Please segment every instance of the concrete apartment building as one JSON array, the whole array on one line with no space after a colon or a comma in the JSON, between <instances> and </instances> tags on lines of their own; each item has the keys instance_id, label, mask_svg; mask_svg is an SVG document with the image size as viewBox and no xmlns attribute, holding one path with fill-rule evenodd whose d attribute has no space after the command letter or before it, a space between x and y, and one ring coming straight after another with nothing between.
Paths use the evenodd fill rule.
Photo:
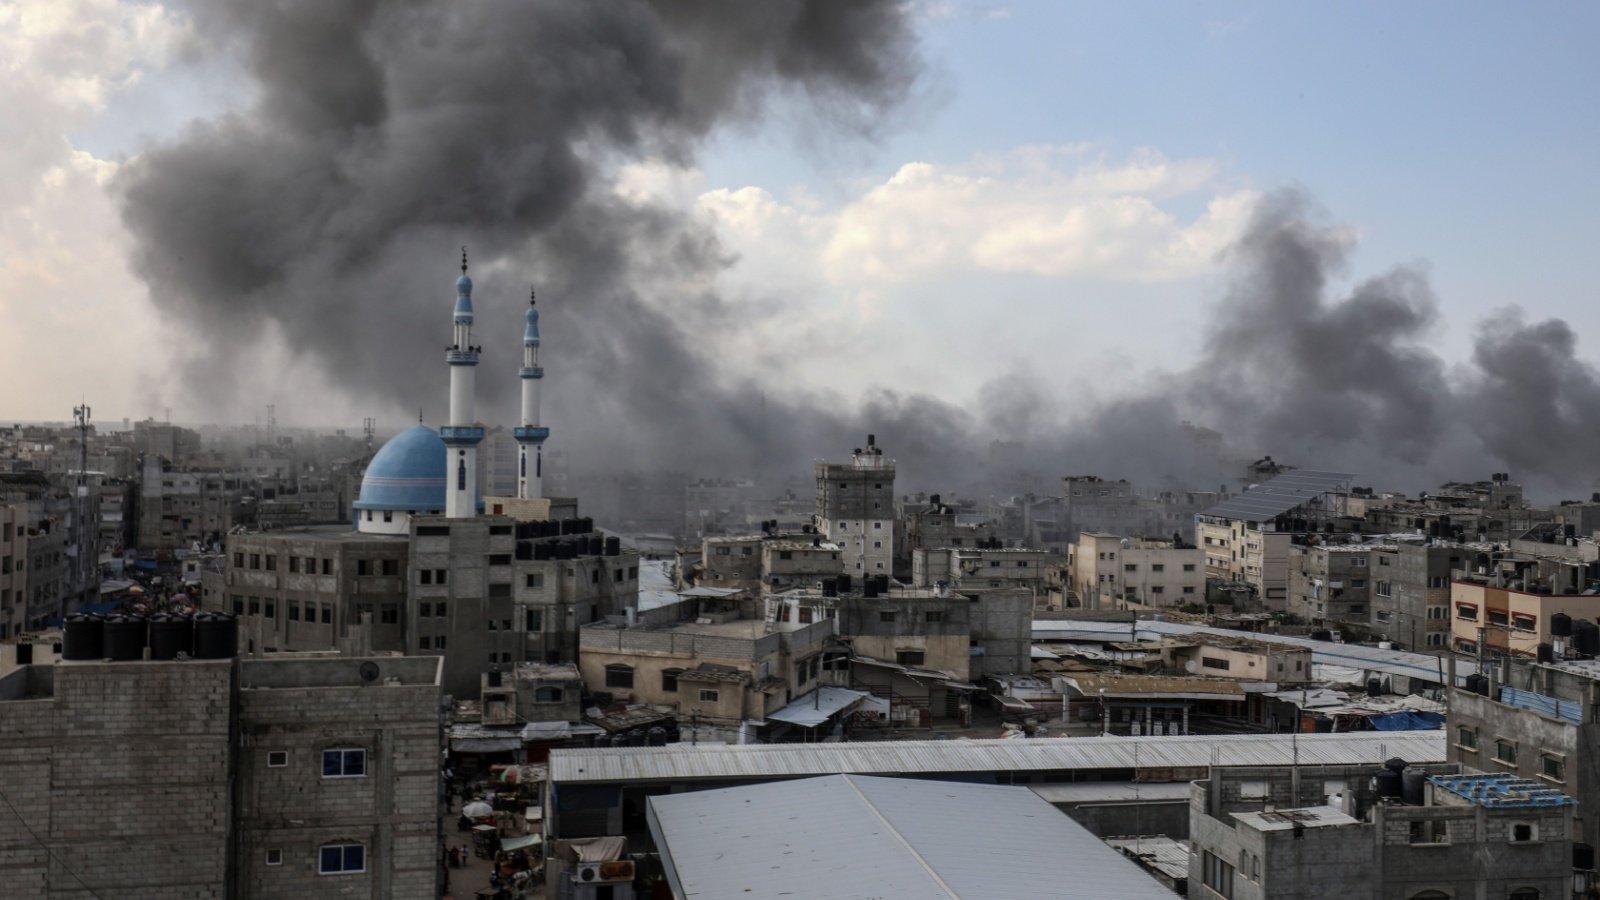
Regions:
<instances>
[{"instance_id":1,"label":"concrete apartment building","mask_svg":"<svg viewBox=\"0 0 1600 900\"><path fill-rule=\"evenodd\" d=\"M1600 665L1590 659L1547 664L1502 660L1499 664L1486 666L1486 677L1448 691L1449 760L1478 771L1508 773L1558 789L1577 799L1575 839L1593 845L1600 836L1595 810L1600 807L1600 771L1596 771L1595 748L1600 739Z\"/></svg>"},{"instance_id":2,"label":"concrete apartment building","mask_svg":"<svg viewBox=\"0 0 1600 900\"><path fill-rule=\"evenodd\" d=\"M817 586L823 578L835 578L846 570L841 547L809 531L796 534L767 530L761 534L704 538L699 563L680 564L679 572L687 573L695 586L741 590L754 594Z\"/></svg>"},{"instance_id":3,"label":"concrete apartment building","mask_svg":"<svg viewBox=\"0 0 1600 900\"><path fill-rule=\"evenodd\" d=\"M1059 567L1062 557L1048 551L990 546L975 548L947 548L917 550L912 555L912 584L917 587L936 587L941 583L951 590L978 591L994 589L1023 590L1036 597L1044 595L1049 572Z\"/></svg>"},{"instance_id":4,"label":"concrete apartment building","mask_svg":"<svg viewBox=\"0 0 1600 900\"><path fill-rule=\"evenodd\" d=\"M1248 584L1255 590L1258 603L1268 611L1285 611L1288 604L1290 548L1293 534L1332 533L1347 530L1343 513L1353 475L1296 469L1284 472L1200 512L1196 519L1196 541L1205 556L1207 579Z\"/></svg>"},{"instance_id":5,"label":"concrete apartment building","mask_svg":"<svg viewBox=\"0 0 1600 900\"><path fill-rule=\"evenodd\" d=\"M1161 649L1164 665L1171 671L1215 678L1222 678L1254 682L1268 682L1292 686L1313 682L1313 651L1307 647L1216 635L1199 635L1192 641L1173 639Z\"/></svg>"},{"instance_id":6,"label":"concrete apartment building","mask_svg":"<svg viewBox=\"0 0 1600 900\"><path fill-rule=\"evenodd\" d=\"M1395 641L1415 650L1438 652L1450 645L1451 623L1450 615L1451 573L1465 564L1477 551L1466 545L1436 542L1420 539L1397 542L1390 569L1376 579L1370 601L1372 630L1376 638ZM1377 581L1387 582L1389 587L1387 594L1378 588Z\"/></svg>"},{"instance_id":7,"label":"concrete apartment building","mask_svg":"<svg viewBox=\"0 0 1600 900\"><path fill-rule=\"evenodd\" d=\"M1451 609L1451 645L1457 652L1475 654L1480 650L1489 655L1537 656L1540 646L1553 644L1552 620L1556 614L1564 614L1575 620L1600 617L1600 594L1586 593L1592 584L1587 563L1545 558L1533 559L1505 556L1494 559L1481 554L1473 571L1457 571L1450 585Z\"/></svg>"},{"instance_id":8,"label":"concrete apartment building","mask_svg":"<svg viewBox=\"0 0 1600 900\"><path fill-rule=\"evenodd\" d=\"M1351 544L1342 536L1326 541L1317 536L1297 537L1290 543L1288 560L1289 582L1285 611L1312 625L1329 627L1354 626L1365 629L1371 620L1373 597L1393 598L1396 546L1383 544Z\"/></svg>"},{"instance_id":9,"label":"concrete apartment building","mask_svg":"<svg viewBox=\"0 0 1600 900\"><path fill-rule=\"evenodd\" d=\"M518 520L534 511L520 511L505 498L485 498L512 514L454 518L420 515L412 517L407 603L402 620L411 625L409 653L441 655L446 659L444 681L447 692L460 699L476 698L482 672L492 667L507 670L522 662L564 663L578 661L580 628L587 624L620 615L638 602L639 558L636 551L622 551L619 539L601 536L590 519ZM567 501L546 511L576 512L576 501Z\"/></svg>"},{"instance_id":10,"label":"concrete apartment building","mask_svg":"<svg viewBox=\"0 0 1600 900\"><path fill-rule=\"evenodd\" d=\"M1113 533L1086 531L1069 547L1066 581L1079 607L1091 609L1119 609L1139 606L1169 607L1204 603L1206 575L1204 553L1195 545L1167 540L1122 537Z\"/></svg>"},{"instance_id":11,"label":"concrete apartment building","mask_svg":"<svg viewBox=\"0 0 1600 900\"><path fill-rule=\"evenodd\" d=\"M895 552L894 539L896 520L894 505L895 464L893 460L885 458L873 435L869 435L866 447L855 449L849 464L816 463L816 526L825 539L841 547L844 572L857 576L891 574Z\"/></svg>"},{"instance_id":12,"label":"concrete apartment building","mask_svg":"<svg viewBox=\"0 0 1600 900\"><path fill-rule=\"evenodd\" d=\"M198 542L206 542L229 532L244 516L248 481L238 473L215 468L187 469L168 463L163 457L146 454L144 463L138 507L137 547L144 553L188 547Z\"/></svg>"},{"instance_id":13,"label":"concrete apartment building","mask_svg":"<svg viewBox=\"0 0 1600 900\"><path fill-rule=\"evenodd\" d=\"M1457 774L1452 766L1429 765L1375 777L1373 767L1290 767L1266 769L1212 769L1208 779L1194 783L1191 799L1189 897L1201 900L1336 897L1358 900L1434 900L1471 897L1554 900L1571 896L1574 801L1555 789L1503 775Z\"/></svg>"},{"instance_id":14,"label":"concrete apartment building","mask_svg":"<svg viewBox=\"0 0 1600 900\"><path fill-rule=\"evenodd\" d=\"M758 721L789 704L792 699L819 686L824 649L836 632L836 620L824 617L809 622L768 620L756 600L745 595L711 599L693 598L639 613L632 624L618 617L581 625L579 666L589 690L609 694L618 702L649 704L673 709L680 721L708 724L731 738L744 720Z\"/></svg>"},{"instance_id":15,"label":"concrete apartment building","mask_svg":"<svg viewBox=\"0 0 1600 900\"><path fill-rule=\"evenodd\" d=\"M0 855L7 860L4 894L19 899L90 896L126 898L435 898L438 860L439 663L433 660L340 658L257 661L225 659L117 662L88 661L22 666L0 679L0 781L13 814L0 829Z\"/></svg>"},{"instance_id":16,"label":"concrete apartment building","mask_svg":"<svg viewBox=\"0 0 1600 900\"><path fill-rule=\"evenodd\" d=\"M0 638L20 633L27 628L27 613L28 541L27 528L28 512L25 503L0 503Z\"/></svg>"},{"instance_id":17,"label":"concrete apartment building","mask_svg":"<svg viewBox=\"0 0 1600 900\"><path fill-rule=\"evenodd\" d=\"M1031 630L1034 595L1029 589L1010 587L964 590L915 587L878 589L869 585L865 591L837 598L838 635L851 646L854 655L947 674L961 682L993 675L1031 672Z\"/></svg>"},{"instance_id":18,"label":"concrete apartment building","mask_svg":"<svg viewBox=\"0 0 1600 900\"><path fill-rule=\"evenodd\" d=\"M1066 532L1067 541L1074 540L1079 532L1090 531L1150 538L1177 536L1191 544L1195 539L1195 515L1226 498L1222 492L1188 491L1162 491L1142 492L1125 480L1110 480L1091 475L1063 477L1057 527Z\"/></svg>"},{"instance_id":19,"label":"concrete apartment building","mask_svg":"<svg viewBox=\"0 0 1600 900\"><path fill-rule=\"evenodd\" d=\"M264 653L335 650L347 645L340 642L358 639L368 651L401 652L407 648L405 615L410 542L405 536L355 532L346 525L317 527L275 532L228 535L224 548L225 569L217 575L202 575L213 579L212 595L222 597L222 608L240 617L241 651L247 655ZM371 626L358 638L364 620Z\"/></svg>"}]
</instances>

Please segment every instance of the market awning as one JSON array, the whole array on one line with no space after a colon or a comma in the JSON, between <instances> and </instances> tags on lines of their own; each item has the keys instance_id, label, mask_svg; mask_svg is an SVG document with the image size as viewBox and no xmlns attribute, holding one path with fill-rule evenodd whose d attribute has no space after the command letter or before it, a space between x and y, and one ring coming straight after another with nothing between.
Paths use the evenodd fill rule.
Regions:
<instances>
[{"instance_id":1,"label":"market awning","mask_svg":"<svg viewBox=\"0 0 1600 900\"><path fill-rule=\"evenodd\" d=\"M521 736L522 741L564 740L572 737L572 729L570 723L563 721L546 721L542 722L530 722L522 729Z\"/></svg>"},{"instance_id":2,"label":"market awning","mask_svg":"<svg viewBox=\"0 0 1600 900\"><path fill-rule=\"evenodd\" d=\"M463 753L490 753L514 751L522 749L523 743L521 737L510 737L506 738L451 738L451 748L454 752Z\"/></svg>"},{"instance_id":3,"label":"market awning","mask_svg":"<svg viewBox=\"0 0 1600 900\"><path fill-rule=\"evenodd\" d=\"M542 844L542 835L535 833L523 836L503 838L501 842L501 849L508 851L513 851Z\"/></svg>"},{"instance_id":4,"label":"market awning","mask_svg":"<svg viewBox=\"0 0 1600 900\"><path fill-rule=\"evenodd\" d=\"M805 727L814 727L823 723L836 714L854 707L870 695L866 693L832 686L822 686L804 695L777 712L767 714L767 719Z\"/></svg>"}]
</instances>

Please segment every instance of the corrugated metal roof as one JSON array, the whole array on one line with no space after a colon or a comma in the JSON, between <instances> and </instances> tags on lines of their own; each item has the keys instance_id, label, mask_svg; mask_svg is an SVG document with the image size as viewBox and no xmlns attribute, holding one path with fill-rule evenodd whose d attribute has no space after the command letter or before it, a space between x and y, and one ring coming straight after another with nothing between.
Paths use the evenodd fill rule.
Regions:
<instances>
[{"instance_id":1,"label":"corrugated metal roof","mask_svg":"<svg viewBox=\"0 0 1600 900\"><path fill-rule=\"evenodd\" d=\"M1313 663L1345 667L1442 683L1448 670L1440 657L1420 653L1314 640L1299 637L1262 633L1243 633L1236 630L1174 622L1150 620L1128 623L1062 619L1033 621L1032 640L1123 642L1131 637L1139 640L1152 641L1178 636L1204 634L1233 638L1244 637L1276 644L1309 648L1313 651ZM1472 661L1457 658L1457 679L1474 673L1476 669Z\"/></svg>"},{"instance_id":2,"label":"corrugated metal roof","mask_svg":"<svg viewBox=\"0 0 1600 900\"><path fill-rule=\"evenodd\" d=\"M1188 843L1164 836L1106 839L1108 845L1173 879L1187 879L1191 852Z\"/></svg>"},{"instance_id":3,"label":"corrugated metal roof","mask_svg":"<svg viewBox=\"0 0 1600 900\"><path fill-rule=\"evenodd\" d=\"M1199 515L1255 522L1267 521L1326 493L1346 491L1355 476L1351 474L1297 469L1270 479L1203 511Z\"/></svg>"},{"instance_id":4,"label":"corrugated metal roof","mask_svg":"<svg viewBox=\"0 0 1600 900\"><path fill-rule=\"evenodd\" d=\"M1232 766L1377 764L1394 755L1416 762L1445 762L1445 738L1442 731L1354 732L1345 734L1182 736L1112 736L1071 738L890 741L819 744L715 745L551 750L549 763L552 781L559 783L735 778L752 779L831 774L904 774Z\"/></svg>"},{"instance_id":5,"label":"corrugated metal roof","mask_svg":"<svg viewBox=\"0 0 1600 900\"><path fill-rule=\"evenodd\" d=\"M818 900L869 897L885 900L962 900L1031 898L1169 900L1173 895L1132 863L1025 788L842 775L654 797L649 800L651 829L679 896L753 898L804 897ZM1071 861L1071 877L1063 877L1062 861Z\"/></svg>"}]
</instances>

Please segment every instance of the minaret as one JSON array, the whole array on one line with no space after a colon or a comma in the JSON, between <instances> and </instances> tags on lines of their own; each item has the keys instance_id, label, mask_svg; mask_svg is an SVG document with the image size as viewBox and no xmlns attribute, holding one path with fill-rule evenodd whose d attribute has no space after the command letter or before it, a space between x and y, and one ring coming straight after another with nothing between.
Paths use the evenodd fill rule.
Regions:
<instances>
[{"instance_id":1,"label":"minaret","mask_svg":"<svg viewBox=\"0 0 1600 900\"><path fill-rule=\"evenodd\" d=\"M453 344L447 349L447 362L450 368L450 399L449 424L440 429L440 435L447 447L447 470L446 517L467 518L475 516L477 511L477 448L484 436L484 429L475 423L475 369L479 362L481 348L471 345L471 328L474 318L471 299L472 283L466 273L468 268L466 248L462 247L462 274L456 283L457 297L453 313Z\"/></svg>"},{"instance_id":2,"label":"minaret","mask_svg":"<svg viewBox=\"0 0 1600 900\"><path fill-rule=\"evenodd\" d=\"M523 363L519 373L521 381L521 424L513 433L519 445L518 476L518 498L538 498L542 496L542 445L549 435L549 429L540 426L540 388L544 372L537 361L540 342L538 324L539 316L533 295L530 290L530 307L527 312L523 346Z\"/></svg>"}]
</instances>

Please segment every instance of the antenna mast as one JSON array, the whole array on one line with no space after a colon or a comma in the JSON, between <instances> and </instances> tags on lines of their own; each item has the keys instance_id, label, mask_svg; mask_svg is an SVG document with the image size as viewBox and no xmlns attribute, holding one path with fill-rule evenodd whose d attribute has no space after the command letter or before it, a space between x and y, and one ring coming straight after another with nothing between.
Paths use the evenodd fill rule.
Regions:
<instances>
[{"instance_id":1,"label":"antenna mast","mask_svg":"<svg viewBox=\"0 0 1600 900\"><path fill-rule=\"evenodd\" d=\"M76 492L76 513L78 568L78 584L80 600L88 588L91 561L89 555L90 544L88 534L89 505L87 471L87 439L91 410L87 403L74 408L74 416L80 435L80 462ZM64 597L60 614L64 620L67 613Z\"/></svg>"}]
</instances>

